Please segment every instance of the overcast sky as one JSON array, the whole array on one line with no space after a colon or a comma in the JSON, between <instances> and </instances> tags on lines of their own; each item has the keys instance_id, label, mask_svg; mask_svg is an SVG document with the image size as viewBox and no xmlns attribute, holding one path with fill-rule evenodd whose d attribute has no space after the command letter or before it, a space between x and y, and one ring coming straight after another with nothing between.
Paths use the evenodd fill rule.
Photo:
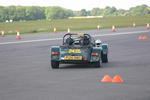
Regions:
<instances>
[{"instance_id":1,"label":"overcast sky","mask_svg":"<svg viewBox=\"0 0 150 100\"><path fill-rule=\"evenodd\" d=\"M112 6L110 7L114 6L119 9L121 8L124 9L130 9L128 8L136 6L138 5L145 4L149 6L150 6L150 0L0 0L0 5L6 6L10 5L14 5L31 6L59 6L70 9L74 10L78 10L85 9L89 10L96 7L103 8L105 8L107 6Z\"/></svg>"}]
</instances>

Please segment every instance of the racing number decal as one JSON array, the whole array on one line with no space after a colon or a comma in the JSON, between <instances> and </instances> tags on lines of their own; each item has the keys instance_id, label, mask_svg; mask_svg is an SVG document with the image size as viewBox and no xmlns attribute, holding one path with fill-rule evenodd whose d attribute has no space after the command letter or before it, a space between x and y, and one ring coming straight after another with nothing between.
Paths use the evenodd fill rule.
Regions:
<instances>
[{"instance_id":1,"label":"racing number decal","mask_svg":"<svg viewBox=\"0 0 150 100\"><path fill-rule=\"evenodd\" d=\"M79 49L69 49L68 53L81 53L81 50Z\"/></svg>"}]
</instances>

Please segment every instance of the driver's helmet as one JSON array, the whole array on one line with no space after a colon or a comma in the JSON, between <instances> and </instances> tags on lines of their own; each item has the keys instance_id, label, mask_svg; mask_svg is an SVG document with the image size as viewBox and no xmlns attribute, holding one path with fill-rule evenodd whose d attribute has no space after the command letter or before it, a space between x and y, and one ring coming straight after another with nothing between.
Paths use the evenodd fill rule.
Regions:
<instances>
[{"instance_id":1,"label":"driver's helmet","mask_svg":"<svg viewBox=\"0 0 150 100\"><path fill-rule=\"evenodd\" d=\"M101 40L96 40L95 43L96 47L100 47L101 43L102 43Z\"/></svg>"}]
</instances>

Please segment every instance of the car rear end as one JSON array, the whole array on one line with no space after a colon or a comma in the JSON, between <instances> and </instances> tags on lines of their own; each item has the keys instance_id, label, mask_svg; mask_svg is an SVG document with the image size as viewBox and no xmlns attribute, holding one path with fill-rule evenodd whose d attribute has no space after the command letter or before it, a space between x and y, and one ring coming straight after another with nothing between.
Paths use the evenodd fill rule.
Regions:
<instances>
[{"instance_id":1,"label":"car rear end","mask_svg":"<svg viewBox=\"0 0 150 100\"><path fill-rule=\"evenodd\" d=\"M80 33L76 34L68 34L64 35L63 40L63 45L61 46L52 46L51 49L51 64L52 68L59 68L59 64L63 64L67 63L72 64L94 64L99 67L101 66L101 58L102 48L100 47L95 47L90 35L86 34L80 34L82 33L78 34Z\"/></svg>"},{"instance_id":2,"label":"car rear end","mask_svg":"<svg viewBox=\"0 0 150 100\"><path fill-rule=\"evenodd\" d=\"M92 49L93 48L87 47L61 47L60 50L60 60L59 58L61 64L62 63L89 63L90 62L91 54L90 56Z\"/></svg>"}]
</instances>

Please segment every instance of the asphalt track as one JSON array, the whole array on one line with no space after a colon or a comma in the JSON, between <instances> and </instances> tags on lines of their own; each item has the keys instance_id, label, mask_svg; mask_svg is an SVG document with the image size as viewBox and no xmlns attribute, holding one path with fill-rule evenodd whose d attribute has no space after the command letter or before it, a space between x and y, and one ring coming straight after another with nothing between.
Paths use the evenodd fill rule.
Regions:
<instances>
[{"instance_id":1,"label":"asphalt track","mask_svg":"<svg viewBox=\"0 0 150 100\"><path fill-rule=\"evenodd\" d=\"M60 45L62 41L62 37L64 33L51 33L26 35L22 35L22 39L20 40L15 39L15 36L0 37L0 100L150 100L150 39L146 40L140 40L136 37L145 35L150 37L150 30L147 30L143 27L138 27L136 28L125 28L117 29L117 32L113 32L109 29L104 30L100 30L80 31L82 32L89 33L97 38L95 39L100 39L105 42L109 44L109 63L103 64L103 68L94 68L90 66L86 65L60 65L61 68L54 70L50 69L50 47L54 45ZM120 75L124 79L125 83L104 83L100 82L104 75L108 74L112 77L115 75Z\"/></svg>"}]
</instances>

